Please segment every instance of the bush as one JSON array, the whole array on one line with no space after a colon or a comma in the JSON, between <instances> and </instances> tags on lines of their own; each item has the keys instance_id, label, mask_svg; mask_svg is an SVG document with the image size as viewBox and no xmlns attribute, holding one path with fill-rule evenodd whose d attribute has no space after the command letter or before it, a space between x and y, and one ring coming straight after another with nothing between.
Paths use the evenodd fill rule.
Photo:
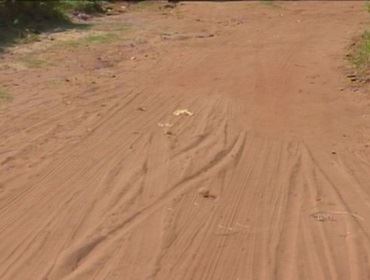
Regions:
<instances>
[{"instance_id":1,"label":"bush","mask_svg":"<svg viewBox=\"0 0 370 280\"><path fill-rule=\"evenodd\" d=\"M360 70L368 69L370 66L370 32L366 31L362 36L358 43L357 44L353 53L351 56L351 59L355 66Z\"/></svg>"},{"instance_id":2,"label":"bush","mask_svg":"<svg viewBox=\"0 0 370 280\"><path fill-rule=\"evenodd\" d=\"M77 25L70 22L68 15L75 12L94 13L104 12L103 11L102 5L104 1L96 0L0 0L0 54L7 47L23 39L36 38L39 33L52 30L56 28L70 28Z\"/></svg>"},{"instance_id":3,"label":"bush","mask_svg":"<svg viewBox=\"0 0 370 280\"><path fill-rule=\"evenodd\" d=\"M25 25L37 22L54 20L58 21L67 19L66 13L75 11L89 13L103 12L102 1L96 0L20 0L0 0L0 24L5 25Z\"/></svg>"},{"instance_id":4,"label":"bush","mask_svg":"<svg viewBox=\"0 0 370 280\"><path fill-rule=\"evenodd\" d=\"M0 0L0 17L3 22L0 22L4 25L23 25L28 24L32 22L38 22L48 20L56 20L65 19L64 15L59 11L58 6L60 5L59 1L34 1L4 0Z\"/></svg>"},{"instance_id":5,"label":"bush","mask_svg":"<svg viewBox=\"0 0 370 280\"><path fill-rule=\"evenodd\" d=\"M72 0L60 0L58 6L59 4L59 8L65 11L75 11L88 13L92 13L103 12L102 5L103 1L95 0L82 0L78 1Z\"/></svg>"}]
</instances>

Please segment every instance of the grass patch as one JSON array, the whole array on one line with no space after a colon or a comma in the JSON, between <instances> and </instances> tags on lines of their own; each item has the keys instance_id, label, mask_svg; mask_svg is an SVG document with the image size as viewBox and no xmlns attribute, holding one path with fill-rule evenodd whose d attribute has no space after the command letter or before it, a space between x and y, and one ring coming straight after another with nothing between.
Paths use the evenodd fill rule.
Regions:
<instances>
[{"instance_id":1,"label":"grass patch","mask_svg":"<svg viewBox=\"0 0 370 280\"><path fill-rule=\"evenodd\" d=\"M349 57L354 66L360 71L364 71L370 68L370 31L365 31L358 43L356 44L352 53Z\"/></svg>"},{"instance_id":2,"label":"grass patch","mask_svg":"<svg viewBox=\"0 0 370 280\"><path fill-rule=\"evenodd\" d=\"M63 13L70 12L74 11L87 13L91 14L96 13L100 13L104 12L102 5L103 1L99 1L79 0L61 0L60 2L59 0L58 10L59 10Z\"/></svg>"},{"instance_id":3,"label":"grass patch","mask_svg":"<svg viewBox=\"0 0 370 280\"><path fill-rule=\"evenodd\" d=\"M4 50L8 47L18 44L30 43L33 42L40 41L40 35L44 32L58 32L74 28L79 29L84 28L82 24L76 24L66 21L42 21L38 22L35 22L32 26L30 25L25 26L23 25L10 26L0 25L0 52Z\"/></svg>"},{"instance_id":4,"label":"grass patch","mask_svg":"<svg viewBox=\"0 0 370 280\"><path fill-rule=\"evenodd\" d=\"M268 6L275 8L280 8L280 6L273 1L275 0L260 0L260 3L265 5Z\"/></svg>"},{"instance_id":5,"label":"grass patch","mask_svg":"<svg viewBox=\"0 0 370 280\"><path fill-rule=\"evenodd\" d=\"M72 40L64 41L58 44L57 47L65 47L76 48L83 45L83 44L82 40L79 40L75 39L77 40Z\"/></svg>"},{"instance_id":6,"label":"grass patch","mask_svg":"<svg viewBox=\"0 0 370 280\"><path fill-rule=\"evenodd\" d=\"M105 33L101 34L96 34L88 35L88 36L77 39L72 40L64 41L60 43L60 46L75 48L88 45L103 44L107 44L112 43L116 41L120 38L119 34L115 33Z\"/></svg>"},{"instance_id":7,"label":"grass patch","mask_svg":"<svg viewBox=\"0 0 370 280\"><path fill-rule=\"evenodd\" d=\"M130 9L133 11L138 11L153 8L158 8L160 5L161 4L156 1L150 0L146 1L141 1L135 2L130 5Z\"/></svg>"},{"instance_id":8,"label":"grass patch","mask_svg":"<svg viewBox=\"0 0 370 280\"><path fill-rule=\"evenodd\" d=\"M7 102L12 100L12 96L9 94L4 90L0 88L0 104L4 102Z\"/></svg>"},{"instance_id":9,"label":"grass patch","mask_svg":"<svg viewBox=\"0 0 370 280\"><path fill-rule=\"evenodd\" d=\"M360 38L356 39L352 45L349 54L347 54L347 57L353 66L357 73L356 74L357 78L364 80L369 80L370 70L370 31L365 31ZM365 6L368 12L370 12L370 0L365 0Z\"/></svg>"},{"instance_id":10,"label":"grass patch","mask_svg":"<svg viewBox=\"0 0 370 280\"><path fill-rule=\"evenodd\" d=\"M36 26L41 23L46 21L50 21L54 22L59 21L64 21L68 18L58 9L59 5L59 1L25 1L21 1L0 1L0 25L5 26L16 28L30 28Z\"/></svg>"},{"instance_id":11,"label":"grass patch","mask_svg":"<svg viewBox=\"0 0 370 280\"><path fill-rule=\"evenodd\" d=\"M89 44L100 44L113 42L119 38L118 34L114 33L105 33L107 34L90 35L85 38L84 39L85 42Z\"/></svg>"},{"instance_id":12,"label":"grass patch","mask_svg":"<svg viewBox=\"0 0 370 280\"><path fill-rule=\"evenodd\" d=\"M19 43L20 43L24 44L29 43L40 41L40 35L38 35L40 34L31 33L27 34L24 38L19 39Z\"/></svg>"},{"instance_id":13,"label":"grass patch","mask_svg":"<svg viewBox=\"0 0 370 280\"><path fill-rule=\"evenodd\" d=\"M365 6L367 11L370 12L370 1L368 0L365 1Z\"/></svg>"},{"instance_id":14,"label":"grass patch","mask_svg":"<svg viewBox=\"0 0 370 280\"><path fill-rule=\"evenodd\" d=\"M48 62L44 60L37 58L31 55L27 55L20 59L20 62L25 66L29 68L41 68L48 65Z\"/></svg>"},{"instance_id":15,"label":"grass patch","mask_svg":"<svg viewBox=\"0 0 370 280\"><path fill-rule=\"evenodd\" d=\"M98 13L103 12L103 1L93 0L57 0L53 1L49 0L23 0L9 1L0 0L0 52L6 48L15 44L31 42L38 40L38 35L44 32L53 32L57 30L65 30L73 28L80 28L80 24L75 24L71 22L70 15L75 12L94 13Z\"/></svg>"}]
</instances>

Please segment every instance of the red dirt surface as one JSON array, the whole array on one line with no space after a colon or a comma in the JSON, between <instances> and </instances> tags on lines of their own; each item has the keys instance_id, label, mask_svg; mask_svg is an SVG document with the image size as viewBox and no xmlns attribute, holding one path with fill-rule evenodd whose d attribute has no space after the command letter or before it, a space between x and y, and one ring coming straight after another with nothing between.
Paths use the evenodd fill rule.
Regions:
<instances>
[{"instance_id":1,"label":"red dirt surface","mask_svg":"<svg viewBox=\"0 0 370 280\"><path fill-rule=\"evenodd\" d=\"M347 62L345 56L352 39L363 31L368 21L368 14L361 1L264 3L258 2L183 3L172 9L159 4L142 4L121 15L97 19L91 30L58 34L53 39L15 48L3 56L0 67L0 85L15 98L0 106L0 279L85 279L170 280L333 279L370 279L370 98L363 89L353 88L346 77Z\"/></svg>"}]
</instances>

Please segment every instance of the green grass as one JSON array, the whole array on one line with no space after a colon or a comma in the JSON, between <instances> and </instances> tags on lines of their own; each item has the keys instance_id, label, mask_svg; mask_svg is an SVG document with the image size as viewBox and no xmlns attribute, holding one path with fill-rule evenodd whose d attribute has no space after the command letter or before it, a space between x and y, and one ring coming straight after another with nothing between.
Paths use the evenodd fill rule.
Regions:
<instances>
[{"instance_id":1,"label":"green grass","mask_svg":"<svg viewBox=\"0 0 370 280\"><path fill-rule=\"evenodd\" d=\"M281 7L279 5L274 2L274 0L260 0L260 3L271 7L277 8Z\"/></svg>"},{"instance_id":2,"label":"green grass","mask_svg":"<svg viewBox=\"0 0 370 280\"><path fill-rule=\"evenodd\" d=\"M353 52L350 56L350 59L357 69L361 71L368 69L370 66L370 31L365 31L360 40L356 45Z\"/></svg>"},{"instance_id":3,"label":"green grass","mask_svg":"<svg viewBox=\"0 0 370 280\"><path fill-rule=\"evenodd\" d=\"M59 10L63 13L74 11L76 11L88 13L99 13L103 12L103 10L102 5L103 1L98 1L78 0L61 0L57 8Z\"/></svg>"},{"instance_id":4,"label":"green grass","mask_svg":"<svg viewBox=\"0 0 370 280\"><path fill-rule=\"evenodd\" d=\"M56 29L62 29L81 28L82 24L76 24L71 21L69 16L72 12L76 11L88 13L98 13L103 12L103 1L73 0L68 0L50 1L46 0L10 1L0 0L0 52L8 47L16 44L37 41L40 33L53 31Z\"/></svg>"},{"instance_id":5,"label":"green grass","mask_svg":"<svg viewBox=\"0 0 370 280\"><path fill-rule=\"evenodd\" d=\"M20 38L19 41L19 43L25 44L26 43L30 43L40 41L40 37L39 34L30 33L28 34L23 38Z\"/></svg>"},{"instance_id":6,"label":"green grass","mask_svg":"<svg viewBox=\"0 0 370 280\"><path fill-rule=\"evenodd\" d=\"M370 1L368 0L365 1L365 6L368 12L370 12Z\"/></svg>"},{"instance_id":7,"label":"green grass","mask_svg":"<svg viewBox=\"0 0 370 280\"><path fill-rule=\"evenodd\" d=\"M118 34L114 33L107 33L103 34L95 35L90 35L83 39L86 42L90 44L98 44L109 43L114 41L118 39Z\"/></svg>"},{"instance_id":8,"label":"green grass","mask_svg":"<svg viewBox=\"0 0 370 280\"><path fill-rule=\"evenodd\" d=\"M347 55L350 61L356 69L357 72L362 76L367 75L368 72L369 74L370 66L370 31L365 31L362 35L360 39L356 41L351 49L350 54ZM366 0L365 2L365 6L366 10L370 13L370 0Z\"/></svg>"},{"instance_id":9,"label":"green grass","mask_svg":"<svg viewBox=\"0 0 370 280\"><path fill-rule=\"evenodd\" d=\"M83 42L81 40L77 40L78 39L74 40L70 40L61 42L55 46L59 47L65 47L76 48L83 45Z\"/></svg>"},{"instance_id":10,"label":"green grass","mask_svg":"<svg viewBox=\"0 0 370 280\"><path fill-rule=\"evenodd\" d=\"M84 46L89 45L105 44L112 43L116 41L120 38L119 34L115 33L104 33L102 34L94 34L79 38L80 39L76 39L65 41L60 43L60 46L65 47L63 46L68 47L75 48Z\"/></svg>"},{"instance_id":11,"label":"green grass","mask_svg":"<svg viewBox=\"0 0 370 280\"><path fill-rule=\"evenodd\" d=\"M12 96L3 89L0 88L0 104L4 102L10 101L12 100Z\"/></svg>"},{"instance_id":12,"label":"green grass","mask_svg":"<svg viewBox=\"0 0 370 280\"><path fill-rule=\"evenodd\" d=\"M31 68L41 68L48 65L49 63L46 61L33 56L34 55L26 55L20 59L20 62L26 66L26 67Z\"/></svg>"},{"instance_id":13,"label":"green grass","mask_svg":"<svg viewBox=\"0 0 370 280\"><path fill-rule=\"evenodd\" d=\"M160 4L156 1L151 0L153 1L147 0L149 1L142 1L136 2L130 5L130 9L134 11L138 11L146 9L154 8L158 8Z\"/></svg>"}]
</instances>

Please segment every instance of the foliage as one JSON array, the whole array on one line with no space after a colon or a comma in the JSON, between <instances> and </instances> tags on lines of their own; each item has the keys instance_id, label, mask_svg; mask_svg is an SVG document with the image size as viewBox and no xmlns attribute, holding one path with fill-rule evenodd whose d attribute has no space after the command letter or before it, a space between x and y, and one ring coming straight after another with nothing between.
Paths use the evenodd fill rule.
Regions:
<instances>
[{"instance_id":1,"label":"foliage","mask_svg":"<svg viewBox=\"0 0 370 280\"><path fill-rule=\"evenodd\" d=\"M102 5L103 1L97 0L0 0L0 25L15 26L22 26L44 21L67 21L68 19L65 13L75 11L88 13L103 12Z\"/></svg>"},{"instance_id":2,"label":"foliage","mask_svg":"<svg viewBox=\"0 0 370 280\"><path fill-rule=\"evenodd\" d=\"M17 26L26 25L32 22L38 22L46 20L60 20L64 18L61 12L57 8L61 1L35 1L27 0L29 1L11 0L0 0L0 17L2 21L0 24L5 25L10 25Z\"/></svg>"},{"instance_id":3,"label":"foliage","mask_svg":"<svg viewBox=\"0 0 370 280\"><path fill-rule=\"evenodd\" d=\"M102 6L104 1L96 0L0 0L0 52L4 50L5 47L24 40L37 40L39 33L46 31L54 30L55 28L64 29L77 26L71 22L68 15L76 12L93 13L103 12Z\"/></svg>"},{"instance_id":4,"label":"foliage","mask_svg":"<svg viewBox=\"0 0 370 280\"><path fill-rule=\"evenodd\" d=\"M102 6L103 2L104 1L94 0L82 0L78 1L72 0L60 0L58 5L60 10L67 11L75 11L88 13L92 13L103 12Z\"/></svg>"},{"instance_id":5,"label":"foliage","mask_svg":"<svg viewBox=\"0 0 370 280\"><path fill-rule=\"evenodd\" d=\"M358 43L352 55L351 54L351 59L355 66L360 70L362 70L370 67L370 32L366 31L362 36L361 40Z\"/></svg>"},{"instance_id":6,"label":"foliage","mask_svg":"<svg viewBox=\"0 0 370 280\"><path fill-rule=\"evenodd\" d=\"M0 88L0 105L3 102L10 101L12 98L7 92Z\"/></svg>"}]
</instances>

